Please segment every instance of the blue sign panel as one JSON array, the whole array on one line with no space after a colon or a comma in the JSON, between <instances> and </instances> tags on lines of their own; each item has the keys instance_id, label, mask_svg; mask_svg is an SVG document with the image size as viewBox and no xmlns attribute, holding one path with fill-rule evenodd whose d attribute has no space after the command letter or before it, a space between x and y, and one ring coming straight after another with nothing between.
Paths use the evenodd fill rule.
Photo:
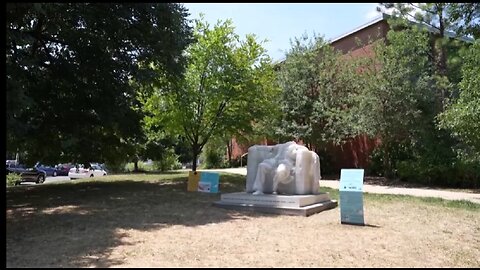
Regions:
<instances>
[{"instance_id":1,"label":"blue sign panel","mask_svg":"<svg viewBox=\"0 0 480 270\"><path fill-rule=\"evenodd\" d=\"M341 223L361 225L364 225L363 197L363 185L364 169L342 169L341 172L339 189L340 193L340 203L341 219Z\"/></svg>"},{"instance_id":2,"label":"blue sign panel","mask_svg":"<svg viewBox=\"0 0 480 270\"><path fill-rule=\"evenodd\" d=\"M358 192L340 191L340 201L341 219L341 223L351 224L364 225L363 201L363 192Z\"/></svg>"},{"instance_id":3,"label":"blue sign panel","mask_svg":"<svg viewBox=\"0 0 480 270\"><path fill-rule=\"evenodd\" d=\"M198 182L198 191L204 192L217 193L218 193L219 187L219 175L218 173L210 172L201 172L199 184Z\"/></svg>"},{"instance_id":4,"label":"blue sign panel","mask_svg":"<svg viewBox=\"0 0 480 270\"><path fill-rule=\"evenodd\" d=\"M363 190L363 184L364 170L362 169L343 169L341 170L339 191L357 191L362 192Z\"/></svg>"}]
</instances>

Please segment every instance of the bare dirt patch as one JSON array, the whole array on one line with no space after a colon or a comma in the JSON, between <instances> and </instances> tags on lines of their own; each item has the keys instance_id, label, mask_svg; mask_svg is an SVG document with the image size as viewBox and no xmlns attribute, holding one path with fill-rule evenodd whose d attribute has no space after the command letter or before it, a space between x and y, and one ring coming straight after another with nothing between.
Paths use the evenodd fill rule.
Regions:
<instances>
[{"instance_id":1,"label":"bare dirt patch","mask_svg":"<svg viewBox=\"0 0 480 270\"><path fill-rule=\"evenodd\" d=\"M393 197L389 199L377 199L373 196L365 196L365 219L369 226L340 225L340 211L338 207L309 217L275 215L233 211L211 206L221 195L186 192L186 174L167 176L126 176L107 179L123 179L123 181L90 181L63 184L13 188L7 190L7 267L256 267L478 267L480 263L480 212L477 208L471 209L453 208L431 203L425 203L403 197ZM222 175L221 192L240 191L244 184L242 176Z\"/></svg>"}]
</instances>

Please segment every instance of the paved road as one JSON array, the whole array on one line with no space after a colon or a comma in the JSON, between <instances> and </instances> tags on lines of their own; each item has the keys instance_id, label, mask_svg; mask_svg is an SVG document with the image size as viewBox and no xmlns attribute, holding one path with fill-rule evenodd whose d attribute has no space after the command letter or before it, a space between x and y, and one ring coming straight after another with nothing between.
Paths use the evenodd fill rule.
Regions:
<instances>
[{"instance_id":1,"label":"paved road","mask_svg":"<svg viewBox=\"0 0 480 270\"><path fill-rule=\"evenodd\" d=\"M476 203L480 203L480 193L475 193L457 192L439 189L404 188L374 185L364 184L364 192L372 193L391 194L408 195L422 197L436 197L445 199L450 200L467 200ZM225 172L237 174L246 175L247 172L246 168L229 168L227 169L209 169L204 171L212 171ZM339 180L320 180L320 186L324 186L336 189L340 188L339 187Z\"/></svg>"}]
</instances>

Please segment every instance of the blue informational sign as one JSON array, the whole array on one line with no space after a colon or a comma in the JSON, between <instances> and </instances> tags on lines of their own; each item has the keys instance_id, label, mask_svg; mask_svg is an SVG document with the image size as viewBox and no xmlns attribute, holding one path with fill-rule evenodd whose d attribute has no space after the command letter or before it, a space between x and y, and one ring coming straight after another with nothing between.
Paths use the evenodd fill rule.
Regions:
<instances>
[{"instance_id":1,"label":"blue informational sign","mask_svg":"<svg viewBox=\"0 0 480 270\"><path fill-rule=\"evenodd\" d=\"M218 173L210 172L201 172L199 184L198 182L198 191L203 192L218 193L219 187L219 175Z\"/></svg>"},{"instance_id":2,"label":"blue informational sign","mask_svg":"<svg viewBox=\"0 0 480 270\"><path fill-rule=\"evenodd\" d=\"M364 169L342 169L341 172L339 188L340 194L340 203L341 219L341 223L361 225L365 225L364 221L363 200L363 185Z\"/></svg>"},{"instance_id":3,"label":"blue informational sign","mask_svg":"<svg viewBox=\"0 0 480 270\"><path fill-rule=\"evenodd\" d=\"M339 191L356 191L363 192L363 186L364 170L362 169L343 169L341 170Z\"/></svg>"}]
</instances>

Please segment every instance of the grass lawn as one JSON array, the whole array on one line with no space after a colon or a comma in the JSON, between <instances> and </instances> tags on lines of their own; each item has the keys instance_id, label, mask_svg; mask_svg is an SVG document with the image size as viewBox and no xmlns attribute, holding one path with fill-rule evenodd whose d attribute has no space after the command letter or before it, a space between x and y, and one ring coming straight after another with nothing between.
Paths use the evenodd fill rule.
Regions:
<instances>
[{"instance_id":1,"label":"grass lawn","mask_svg":"<svg viewBox=\"0 0 480 270\"><path fill-rule=\"evenodd\" d=\"M468 202L394 195L364 194L365 222L371 226L341 225L339 207L308 217L275 215L234 211L213 207L212 203L220 199L220 194L187 192L187 173L166 174L126 174L51 184L18 186L7 189L6 225L7 229L6 242L7 267L228 267L232 266L261 267L480 267L480 205ZM225 193L245 190L245 177L240 175L220 174L220 192ZM330 192L332 199L338 199L338 191L322 187L323 191Z\"/></svg>"}]
</instances>

